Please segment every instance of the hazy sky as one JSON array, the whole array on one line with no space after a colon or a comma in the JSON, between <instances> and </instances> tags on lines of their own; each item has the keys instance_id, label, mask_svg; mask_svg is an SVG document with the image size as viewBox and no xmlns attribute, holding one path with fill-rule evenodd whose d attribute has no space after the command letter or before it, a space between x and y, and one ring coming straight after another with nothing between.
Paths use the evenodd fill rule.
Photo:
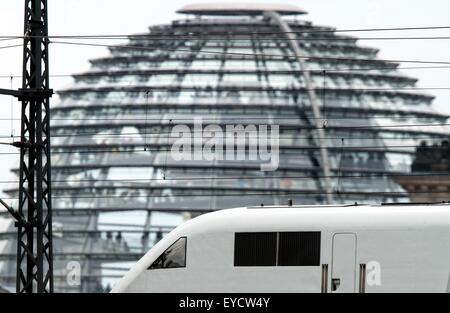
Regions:
<instances>
[{"instance_id":1,"label":"hazy sky","mask_svg":"<svg viewBox=\"0 0 450 313\"><path fill-rule=\"evenodd\" d=\"M141 33L146 31L149 25L167 23L180 16L174 12L184 5L199 1L177 0L129 0L125 1L113 0L48 0L49 8L49 35L96 35ZM297 5L310 13L302 17L316 24L332 26L342 29L388 28L434 26L450 26L450 0L306 0L296 1L286 0L277 2ZM388 59L445 61L450 62L450 40L404 40L400 41L376 40L365 40L359 44L380 48L380 57ZM80 47L52 44L50 50L50 74L72 74L89 69L89 59L100 57L108 53L107 48ZM0 0L0 35L23 35L23 9L24 1L16 0ZM404 70L404 73L420 79L419 87L450 87L449 81L450 69L436 69ZM0 49L0 76L21 75L22 53L21 48ZM13 128L15 135L19 134L18 120L11 126L11 98L0 95L0 137L10 136ZM353 33L357 36L373 37L400 36L450 36L450 29L440 30ZM436 96L435 104L437 109L450 114L450 90L429 91ZM17 156L0 155L0 181L13 178L9 172L10 167L18 160ZM70 82L70 78L51 78L51 87L57 90ZM0 78L0 88L10 88L10 78ZM13 116L18 119L20 106L13 102ZM0 152L15 152L15 149L0 145ZM16 77L13 81L13 88L18 88L21 80ZM0 41L0 47L20 42ZM117 41L102 41L102 43L117 43ZM221 0L208 2L234 2Z\"/></svg>"}]
</instances>

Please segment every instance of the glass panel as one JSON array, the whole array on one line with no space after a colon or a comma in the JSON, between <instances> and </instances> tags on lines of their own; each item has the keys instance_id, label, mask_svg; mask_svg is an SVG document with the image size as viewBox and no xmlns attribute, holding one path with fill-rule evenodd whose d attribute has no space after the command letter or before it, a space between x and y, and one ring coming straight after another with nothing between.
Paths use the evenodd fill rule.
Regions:
<instances>
[{"instance_id":1,"label":"glass panel","mask_svg":"<svg viewBox=\"0 0 450 313\"><path fill-rule=\"evenodd\" d=\"M281 232L279 235L278 264L280 266L320 266L320 254L321 232Z\"/></svg>"},{"instance_id":2,"label":"glass panel","mask_svg":"<svg viewBox=\"0 0 450 313\"><path fill-rule=\"evenodd\" d=\"M187 238L185 237L180 238L165 251L149 268L150 269L171 268L175 268L186 267L186 246Z\"/></svg>"},{"instance_id":3,"label":"glass panel","mask_svg":"<svg viewBox=\"0 0 450 313\"><path fill-rule=\"evenodd\" d=\"M276 239L277 233L273 232L269 232L265 233L261 232L262 233L236 233L235 236L234 266L276 266Z\"/></svg>"}]
</instances>

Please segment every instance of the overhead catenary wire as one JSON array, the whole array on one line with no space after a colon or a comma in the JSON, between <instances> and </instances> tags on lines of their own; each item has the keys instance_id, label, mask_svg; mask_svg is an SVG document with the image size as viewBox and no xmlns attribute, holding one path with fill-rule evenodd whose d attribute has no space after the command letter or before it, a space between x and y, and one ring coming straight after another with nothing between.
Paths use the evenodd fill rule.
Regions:
<instances>
[{"instance_id":1,"label":"overhead catenary wire","mask_svg":"<svg viewBox=\"0 0 450 313\"><path fill-rule=\"evenodd\" d=\"M390 118L393 120L407 120L413 118L422 119L424 120L432 118L439 118L446 119L450 117L441 113L433 112L420 112L414 115L408 115L396 116L395 113L402 113L402 111L398 112L392 112L381 115L370 115L371 118L354 116L328 116L327 120L363 120L370 121L370 119L383 118ZM273 116L269 116L253 117L255 116L245 117L224 116L221 118L211 118L206 115L200 115L196 116L195 113L192 117L178 118L170 118L175 122L193 121L194 118L201 117L203 121L218 121L223 122L227 120L239 121L242 120L258 120L256 121L265 120L275 121L294 120L299 120L299 117ZM51 117L52 121L109 121L113 120L120 121L164 121L167 117L151 118L146 119L132 116L133 113L123 115L130 115L130 117L107 117L112 114L96 114L97 117L91 117L87 116L84 118L59 118ZM0 118L0 121L10 121L10 118ZM317 119L323 120L323 118L308 117L312 120ZM166 113L152 113L159 115L166 115ZM21 120L18 118L13 118L13 120ZM88 124L83 124L86 126L93 126ZM121 126L119 123L114 126ZM141 112L137 112L138 115ZM105 117L101 116L105 115Z\"/></svg>"},{"instance_id":2,"label":"overhead catenary wire","mask_svg":"<svg viewBox=\"0 0 450 313\"><path fill-rule=\"evenodd\" d=\"M412 115L402 114L404 111L394 111L384 114L371 114L370 117L364 116L335 116L329 115L326 119L333 120L361 120L370 121L371 119L382 118L389 118L393 120L405 120L413 118L426 120L431 118L441 118L443 119L450 118L450 115L445 115L438 112L419 112L415 114L408 113ZM271 116L267 115L258 117L252 116L247 117L229 116L222 114L222 117L209 117L209 115L191 114L191 117L175 118L176 117L171 118L173 122L193 121L196 118L200 118L204 121L219 121L223 122L229 120L237 121L244 120L269 120L271 121L298 120L300 117L284 116ZM91 117L87 116L82 118L66 118L52 117L51 121L107 121L113 120L122 121L165 121L168 117L152 117L144 118L136 117L132 114L141 113L137 112L135 113L131 113L123 114L124 116L128 115L131 117L107 117L110 116L117 116L114 114L96 114L96 117ZM163 116L171 114L159 112L157 113L151 113ZM12 118L0 118L0 121L10 121ZM322 117L318 118L312 116L307 118L312 120L317 119L323 119ZM217 116L217 113L211 113L211 115ZM20 118L13 118L13 120L20 120ZM86 126L90 126L88 123Z\"/></svg>"},{"instance_id":3,"label":"overhead catenary wire","mask_svg":"<svg viewBox=\"0 0 450 313\"><path fill-rule=\"evenodd\" d=\"M174 134L175 135L180 133L178 132L158 132L154 133L134 132L122 132L124 133L116 134L83 133L57 134L51 136L54 138L79 137L86 137L109 138L113 137L122 138L139 138L140 135L148 136L149 135L154 135L153 139L158 139L160 135ZM411 127L448 126L450 124L433 125L418 125L420 124L405 126L398 126L394 125L388 126L338 126L328 125L324 127L327 129L332 129L347 130L358 129L360 130L378 128L386 128ZM270 135L265 138L295 139L303 139L307 137L297 137L288 135L280 136ZM190 135L199 133L201 138L214 138L214 136L202 135L204 131L200 131L190 130ZM365 137L361 138L355 137L351 137L355 139L369 139L388 140L392 140L388 138ZM433 133L437 137L434 139L439 139L440 137L449 136L449 133ZM304 130L315 130L314 126L304 126ZM417 132L417 130L406 129L400 131L412 133ZM343 137L319 137L325 139L339 139ZM0 138L11 138L11 135L2 135ZM394 140L404 140L409 138L392 138ZM250 136L249 138L258 138L258 135L254 136ZM176 139L179 137L170 137ZM425 137L429 139L434 137ZM135 136L128 136L130 135L137 135ZM417 139L422 139L421 137Z\"/></svg>"},{"instance_id":4,"label":"overhead catenary wire","mask_svg":"<svg viewBox=\"0 0 450 313\"><path fill-rule=\"evenodd\" d=\"M365 28L343 29L337 29L333 28L329 29L321 29L294 31L289 31L289 32L277 30L278 31L263 31L255 32L249 31L241 32L233 32L233 34L254 35L263 35L267 34L274 35L286 34L290 33L295 34L335 33L352 32L374 32L397 31L426 30L450 29L450 26L445 25L443 26L424 26L402 27L376 28ZM71 38L88 37L122 37L126 38L132 36L147 35L149 34L138 34L134 35L126 34L109 34L95 35L89 34L91 35L58 35L44 36L50 38L55 37ZM181 35L171 34L171 37L184 36L188 35L192 36L219 35L228 36L230 32L201 32L197 33L191 31L186 34ZM26 37L22 35L0 35L0 38L20 39ZM156 34L151 34L154 36L159 36ZM44 37L42 36L35 36L40 38Z\"/></svg>"},{"instance_id":5,"label":"overhead catenary wire","mask_svg":"<svg viewBox=\"0 0 450 313\"><path fill-rule=\"evenodd\" d=\"M98 35L58 36L47 36L48 39L60 39L83 40L127 40L138 39L144 41L161 41L177 39L178 40L197 40L218 41L223 42L224 40L231 39L234 41L248 41L250 40L262 42L267 41L295 41L299 40L304 41L347 41L370 40L378 41L381 40L449 40L450 36L420 36L398 37L309 37L287 38L280 39L277 35L282 35L282 33L269 37L261 37L255 38L254 36L246 34L232 34L234 33L221 37L214 38L204 34L193 36L185 35L182 37L179 35L166 35L164 36L152 34L110 35ZM11 40L24 38L24 36L12 37L4 36L0 36L1 40ZM210 34L210 36L218 36L214 34ZM235 36L246 36L244 37L237 37ZM36 37L43 38L38 36L33 36Z\"/></svg>"},{"instance_id":6,"label":"overhead catenary wire","mask_svg":"<svg viewBox=\"0 0 450 313\"><path fill-rule=\"evenodd\" d=\"M406 128L399 131L414 132L414 129L409 129L407 128L420 127L437 127L450 126L450 123L440 123L438 124L406 124L384 125L372 125L350 126L342 126L330 124L330 125L318 127L315 126L301 125L303 130L327 129L352 130L356 129L360 130L384 128L392 128L396 129L401 128ZM101 137L120 137L130 135L154 135L156 136L168 134L178 134L178 131L172 131L170 132L125 132L114 134L92 132L61 134L55 134L51 137L94 137L92 136ZM197 134L195 133L203 134L205 130L191 130L189 134ZM296 139L296 137L288 135L286 135L279 138ZM435 133L436 136L447 136L447 133ZM2 135L0 138L11 138L7 135ZM370 139L389 139L387 138L374 138L364 137ZM168 122L167 124L160 124L163 126L170 126ZM267 126L278 125L276 124L271 124ZM205 138L212 136L203 136ZM331 138L329 137L320 137L323 138ZM227 124L233 126L235 124ZM117 125L122 127L125 125ZM171 137L176 139L178 137ZM85 123L83 126L87 126ZM130 138L136 138L135 136ZM248 130L245 131L247 134Z\"/></svg>"},{"instance_id":7,"label":"overhead catenary wire","mask_svg":"<svg viewBox=\"0 0 450 313\"><path fill-rule=\"evenodd\" d=\"M172 48L165 46L157 47L153 47L129 45L112 45L92 43L80 42L58 41L51 41L52 44L56 44L97 47L103 47L115 49L136 50L150 51L159 50L191 53L206 54L232 55L241 56L256 56L262 58L266 57L288 59L298 59L300 56L290 55L274 54L256 53L230 52L206 50L193 50L176 48ZM430 64L445 64L450 65L450 61L405 60L393 60L385 59L381 60L374 59L352 58L329 57L323 56L305 56L304 59L314 59L344 61L371 61L399 63L407 63Z\"/></svg>"},{"instance_id":8,"label":"overhead catenary wire","mask_svg":"<svg viewBox=\"0 0 450 313\"><path fill-rule=\"evenodd\" d=\"M2 36L0 36L1 39L0 40L0 42L7 41L15 40L17 39L21 39L19 38L18 38L6 36L6 38Z\"/></svg>"},{"instance_id":9,"label":"overhead catenary wire","mask_svg":"<svg viewBox=\"0 0 450 313\"><path fill-rule=\"evenodd\" d=\"M134 145L134 147L138 147L140 150L125 150L111 149L107 150L103 149L79 150L65 151L53 151L52 154L93 154L104 153L121 154L125 153L130 154L140 152L172 152L172 149L150 149L148 143L146 148L144 150L144 145ZM417 145L384 145L374 146L369 145L365 146L348 146L341 148L334 146L323 147L330 150L346 150L354 152L356 150L381 150L385 152L394 152L397 148L400 152L400 149L413 148L417 148ZM288 155L293 154L298 155L298 151L294 150L317 150L321 148L320 146L306 146L286 147L280 146L278 150L283 150L282 156L284 154ZM11 152L1 152L0 155L18 155L21 153ZM242 149L236 149L233 151L238 152L243 151L245 152L249 150L242 147ZM428 149L433 149L433 146L429 146ZM160 145L163 146L168 146L166 145Z\"/></svg>"},{"instance_id":10,"label":"overhead catenary wire","mask_svg":"<svg viewBox=\"0 0 450 313\"><path fill-rule=\"evenodd\" d=\"M332 68L306 70L306 71L297 69L285 70L281 70L278 72L283 72L302 73L307 72L321 74L324 70L328 73L339 73L341 74L352 73L360 71L370 71L390 69L395 70L409 70L432 69L450 69L450 65L436 66L424 66L404 67L400 66L396 67L392 66L378 66L374 65L373 67L357 68L350 68L330 69ZM150 73L146 73L141 70L135 72L131 72L126 69L122 70L98 72L89 72L70 74L52 74L48 77L55 78L74 78L76 79L80 77L90 76L109 75L138 76L152 75L153 73L158 72L159 73L158 69L153 68L149 67L146 71ZM0 75L0 79L9 79L10 77L17 78L22 78L22 75L14 74L5 75ZM197 69L182 69L187 72L192 71L197 71ZM385 75L383 74L370 73L366 75ZM226 70L219 71L226 73Z\"/></svg>"},{"instance_id":11,"label":"overhead catenary wire","mask_svg":"<svg viewBox=\"0 0 450 313\"><path fill-rule=\"evenodd\" d=\"M331 124L326 126L327 127L322 126L318 127L316 126L302 125L298 125L307 130L316 129L325 129L334 128L342 130L361 129L367 129L390 128L397 128L420 127L435 127L450 126L450 123L444 122L442 123L422 123L402 124L380 125L361 125L349 126L335 125ZM78 136L95 135L99 132L94 132L90 133L86 132L87 133L73 134L62 135L65 136ZM170 121L168 121L161 125L169 126ZM234 123L232 124L227 123L223 125L234 125ZM54 134L55 138L56 137L62 134ZM134 134L145 134L143 133L137 132ZM271 125L276 125L278 124L272 123ZM161 134L161 132L157 132L156 134ZM190 121L194 122L194 118ZM131 134L129 133L121 133L124 134ZM173 124L173 118L171 122ZM285 126L291 126L290 124Z\"/></svg>"},{"instance_id":12,"label":"overhead catenary wire","mask_svg":"<svg viewBox=\"0 0 450 313\"><path fill-rule=\"evenodd\" d=\"M164 132L166 131L160 131L156 132L132 132L110 133L92 132L74 133L74 132L63 134L63 133L52 135L53 138L78 137L86 137L107 138L111 137L115 138L134 139L139 139L143 134L144 136L153 135L152 139L158 139L160 135L165 135L169 134L178 135L179 131ZM354 136L344 137L336 135L332 135L323 137L317 137L315 138L330 139L339 139L343 138L348 139L387 140L423 139L437 139L450 135L447 133L437 133L433 132L413 138L392 138L378 137L380 133L371 132L371 136ZM426 127L426 124L411 124L398 126L394 125L389 126L385 125L361 126L348 127L338 126L328 126L325 128L329 128L341 130L355 129L369 129L381 127L391 127L395 128L400 127ZM265 137L270 138L291 139L306 139L310 137L304 135L290 134L288 133L284 135L279 135L271 134ZM216 137L212 135L205 135L205 130L191 130L190 133L191 137L196 138L201 137L206 139ZM254 136L250 134L252 132L244 129L245 136L249 138L258 138L258 135ZM308 126L302 125L302 131L315 130L314 126ZM450 124L444 123L446 124L427 125L431 127L448 126ZM1 139L10 138L10 136L8 135L0 135ZM414 130L408 129L399 131L414 132ZM128 125L118 125L120 128ZM169 126L169 124L164 124L160 126ZM240 136L237 132L235 136ZM178 139L175 136L171 138ZM199 137L195 135L199 133ZM84 124L83 124L83 126L89 126ZM98 126L94 124L93 126Z\"/></svg>"},{"instance_id":13,"label":"overhead catenary wire","mask_svg":"<svg viewBox=\"0 0 450 313\"><path fill-rule=\"evenodd\" d=\"M112 179L61 179L53 180L54 183L99 183L103 182L122 183L143 183L157 181L157 182L168 181L180 181L211 180L209 179L218 180L254 180L277 179L318 179L327 177L339 179L344 178L355 178L359 179L364 178L381 178L404 177L450 177L450 172L446 173L431 172L427 173L422 172L414 173L396 173L386 172L387 173L372 172L368 173L362 169L360 174L341 174L349 170L345 168L341 168L337 170L338 174L326 176L313 174L309 175L279 175L257 176L223 176L219 177L215 176L208 176L200 177L196 176L180 177L176 178L172 177L141 179L134 178ZM20 181L6 180L0 180L0 184L14 184ZM312 169L310 170L303 170L310 172L316 172ZM88 185L82 185L74 187L85 187Z\"/></svg>"},{"instance_id":14,"label":"overhead catenary wire","mask_svg":"<svg viewBox=\"0 0 450 313\"><path fill-rule=\"evenodd\" d=\"M0 46L0 50L2 49L6 49L19 47L23 47L23 45L21 44L17 44L19 45L12 45L4 46Z\"/></svg>"},{"instance_id":15,"label":"overhead catenary wire","mask_svg":"<svg viewBox=\"0 0 450 313\"><path fill-rule=\"evenodd\" d=\"M112 85L100 88L82 87L61 90L57 93L61 94L85 92L105 93L116 92L122 93L137 92L145 92L145 93L159 91L171 92L175 91L188 91L197 90L200 88L196 85L188 86L183 86L178 82L172 82L171 84L176 83L170 87L163 86L139 85L131 87L123 88L123 86L111 84ZM378 87L356 88L326 88L322 87L312 88L311 90L325 90L343 92L353 91L356 92L383 91L400 91L433 90L450 90L450 87L425 87L405 86L399 87ZM263 88L273 90L281 90L290 93L310 90L301 86L290 85L281 87L275 86L266 86L261 84L259 87L259 85L251 86L254 90L244 90L247 91L261 91L258 89ZM221 91L225 92L228 91L243 91L242 88L226 86L219 86ZM131 73L126 76L132 76L135 75ZM13 76L8 76L8 78L15 77ZM324 71L328 72L328 70L321 70ZM5 76L1 78L7 78Z\"/></svg>"},{"instance_id":16,"label":"overhead catenary wire","mask_svg":"<svg viewBox=\"0 0 450 313\"><path fill-rule=\"evenodd\" d=\"M183 197L187 198L194 197L207 197L216 196L220 197L267 196L279 196L306 195L304 196L313 195L326 195L328 192L322 191L315 191L311 190L305 191L294 191L282 190L274 192L269 192L249 193L245 192L248 190L241 190L246 193L223 193L224 192L207 194L201 193L196 194L191 192L188 194L171 194L149 195L94 195L94 194L83 196L80 195L76 196L52 196L52 198L57 199L103 199L138 198L168 198ZM404 192L400 191L396 192L394 191L390 192L382 191L363 191L359 190L349 191L342 191L341 189L340 194L352 195L361 196L359 195L398 196L408 197L412 194L442 194L442 191L416 191ZM3 200L18 200L18 197L4 197ZM210 187L206 185L205 189L210 189ZM334 194L338 194L334 191L329 193ZM189 209L185 210L189 212Z\"/></svg>"},{"instance_id":17,"label":"overhead catenary wire","mask_svg":"<svg viewBox=\"0 0 450 313\"><path fill-rule=\"evenodd\" d=\"M116 86L112 84L109 86L96 88L90 87L82 87L60 90L58 93L62 95L70 93L77 93L82 92L86 93L90 92L99 93L111 93L115 92L120 93L142 92L146 90L170 92L189 91L196 91L200 89L198 85L181 86L181 84L174 81L175 82L168 83L172 86L162 87L163 86L138 85L132 87ZM403 87L356 88L327 88L328 91L349 92L392 91L390 92L410 91L433 90L450 90L450 87L418 87L407 86ZM258 92L270 90L272 91L276 90L285 91L288 93L296 93L296 92L312 90L319 91L320 87L316 88L308 89L304 87L296 86L273 87L262 85L246 86L247 89L231 86L218 86L220 91L224 92L231 91L258 91Z\"/></svg>"}]
</instances>

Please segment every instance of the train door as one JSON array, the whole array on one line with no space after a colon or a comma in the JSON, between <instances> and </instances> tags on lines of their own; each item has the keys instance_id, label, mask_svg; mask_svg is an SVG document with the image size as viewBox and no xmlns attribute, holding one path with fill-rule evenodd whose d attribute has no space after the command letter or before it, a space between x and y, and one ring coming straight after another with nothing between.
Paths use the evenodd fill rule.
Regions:
<instances>
[{"instance_id":1,"label":"train door","mask_svg":"<svg viewBox=\"0 0 450 313\"><path fill-rule=\"evenodd\" d=\"M336 293L351 293L355 292L356 272L356 260L357 238L356 234L352 233L338 233L333 235L332 252L331 284L331 292Z\"/></svg>"}]
</instances>

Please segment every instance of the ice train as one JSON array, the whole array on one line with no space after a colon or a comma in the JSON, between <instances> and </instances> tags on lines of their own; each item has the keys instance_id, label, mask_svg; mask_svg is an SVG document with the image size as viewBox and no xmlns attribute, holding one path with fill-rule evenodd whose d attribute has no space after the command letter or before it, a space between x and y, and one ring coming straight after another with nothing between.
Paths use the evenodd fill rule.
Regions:
<instances>
[{"instance_id":1,"label":"ice train","mask_svg":"<svg viewBox=\"0 0 450 313\"><path fill-rule=\"evenodd\" d=\"M362 292L450 292L450 204L420 205L383 205L371 206L354 204L345 206L277 206L228 209L202 215L179 226L148 251L113 288L112 292L152 292L156 293L177 292L197 293L202 292L289 292Z\"/></svg>"}]
</instances>

